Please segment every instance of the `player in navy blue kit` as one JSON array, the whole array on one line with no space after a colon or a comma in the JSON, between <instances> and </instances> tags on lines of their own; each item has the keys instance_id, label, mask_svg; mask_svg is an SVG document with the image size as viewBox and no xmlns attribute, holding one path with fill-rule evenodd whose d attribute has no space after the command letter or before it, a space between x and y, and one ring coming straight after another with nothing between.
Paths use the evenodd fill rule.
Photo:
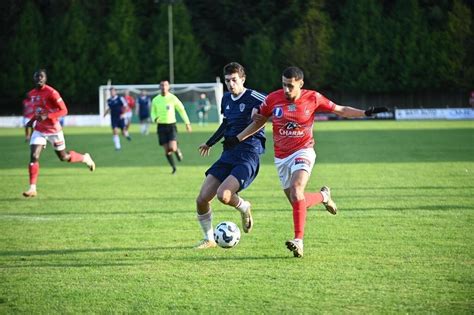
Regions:
<instances>
[{"instance_id":1,"label":"player in navy blue kit","mask_svg":"<svg viewBox=\"0 0 474 315\"><path fill-rule=\"evenodd\" d=\"M151 104L151 100L150 96L148 96L145 90L142 90L140 95L137 99L136 101L137 107L137 114L139 117L140 122L141 126L141 133L145 135L148 135L149 131L150 113Z\"/></svg>"},{"instance_id":2,"label":"player in navy blue kit","mask_svg":"<svg viewBox=\"0 0 474 315\"><path fill-rule=\"evenodd\" d=\"M213 234L211 201L216 196L224 204L235 207L241 214L243 232L249 233L253 226L253 219L251 213L251 204L239 196L237 193L249 186L256 177L259 171L260 155L264 153L265 140L263 129L232 148L225 146L221 156L206 172L206 177L196 201L197 209L197 218L205 237L194 248L203 249L216 247ZM200 156L208 156L212 146L223 138L234 137L247 127L252 121L252 111L259 108L265 98L264 94L244 87L246 77L243 65L233 62L226 65L223 70L226 84L229 92L224 94L221 104L221 113L224 117L223 122L207 142L199 146Z\"/></svg>"},{"instance_id":3,"label":"player in navy blue kit","mask_svg":"<svg viewBox=\"0 0 474 315\"><path fill-rule=\"evenodd\" d=\"M111 117L111 124L113 135L113 140L116 151L121 149L119 134L119 128L121 131L123 136L125 136L130 142L131 138L129 135L128 130L124 127L126 127L125 119L124 115L128 106L128 104L124 98L118 95L115 88L111 86L110 90L111 96L107 101L108 107L104 114L104 118L110 111Z\"/></svg>"}]
</instances>

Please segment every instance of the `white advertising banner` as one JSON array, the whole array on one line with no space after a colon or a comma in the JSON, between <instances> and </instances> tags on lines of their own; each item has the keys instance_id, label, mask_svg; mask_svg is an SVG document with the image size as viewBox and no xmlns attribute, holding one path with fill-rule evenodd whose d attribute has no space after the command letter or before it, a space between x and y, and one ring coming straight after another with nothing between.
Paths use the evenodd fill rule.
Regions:
<instances>
[{"instance_id":1,"label":"white advertising banner","mask_svg":"<svg viewBox=\"0 0 474 315\"><path fill-rule=\"evenodd\" d=\"M474 109L470 108L435 108L431 109L395 109L395 119L398 120L469 120L474 119Z\"/></svg>"},{"instance_id":2,"label":"white advertising banner","mask_svg":"<svg viewBox=\"0 0 474 315\"><path fill-rule=\"evenodd\" d=\"M102 126L110 124L110 117L104 118L98 115L69 115L65 117L64 122L63 122L65 126ZM0 127L8 127L13 128L18 127L22 127L24 123L22 116L5 116L0 118Z\"/></svg>"}]
</instances>

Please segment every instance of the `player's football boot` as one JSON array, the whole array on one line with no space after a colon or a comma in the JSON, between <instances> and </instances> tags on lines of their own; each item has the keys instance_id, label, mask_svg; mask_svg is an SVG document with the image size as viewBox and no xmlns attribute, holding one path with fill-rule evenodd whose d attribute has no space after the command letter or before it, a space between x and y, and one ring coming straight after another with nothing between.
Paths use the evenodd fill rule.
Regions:
<instances>
[{"instance_id":1,"label":"player's football boot","mask_svg":"<svg viewBox=\"0 0 474 315\"><path fill-rule=\"evenodd\" d=\"M289 240L285 243L288 249L293 252L294 257L301 258L303 257L303 243L301 240L297 240L295 239L293 240Z\"/></svg>"},{"instance_id":2,"label":"player's football boot","mask_svg":"<svg viewBox=\"0 0 474 315\"><path fill-rule=\"evenodd\" d=\"M197 249L206 249L213 248L217 247L217 243L213 240L202 239L194 248Z\"/></svg>"},{"instance_id":3,"label":"player's football boot","mask_svg":"<svg viewBox=\"0 0 474 315\"><path fill-rule=\"evenodd\" d=\"M331 195L330 187L324 186L320 189L322 193L327 195L327 201L323 203L327 211L332 214L335 215L337 214L337 208L336 203L332 200Z\"/></svg>"},{"instance_id":4,"label":"player's football boot","mask_svg":"<svg viewBox=\"0 0 474 315\"><path fill-rule=\"evenodd\" d=\"M23 191L23 196L27 198L29 198L36 197L37 195L37 191L35 190L29 190L24 192Z\"/></svg>"},{"instance_id":5,"label":"player's football boot","mask_svg":"<svg viewBox=\"0 0 474 315\"><path fill-rule=\"evenodd\" d=\"M94 171L96 166L95 167L95 163L92 159L89 153L85 153L83 162L87 165L90 170L90 171Z\"/></svg>"},{"instance_id":6,"label":"player's football boot","mask_svg":"<svg viewBox=\"0 0 474 315\"><path fill-rule=\"evenodd\" d=\"M251 212L251 206L249 202L249 205L248 210L244 213L241 212L242 226L244 232L246 233L250 233L253 227L253 218Z\"/></svg>"}]
</instances>

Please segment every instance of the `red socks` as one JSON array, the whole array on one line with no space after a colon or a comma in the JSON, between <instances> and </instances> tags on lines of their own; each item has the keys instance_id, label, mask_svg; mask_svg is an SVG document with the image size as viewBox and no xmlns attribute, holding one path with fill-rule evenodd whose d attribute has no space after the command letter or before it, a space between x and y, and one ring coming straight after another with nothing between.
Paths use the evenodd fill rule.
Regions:
<instances>
[{"instance_id":1,"label":"red socks","mask_svg":"<svg viewBox=\"0 0 474 315\"><path fill-rule=\"evenodd\" d=\"M77 163L82 162L84 158L83 155L74 151L69 151L70 159L68 162L73 163Z\"/></svg>"},{"instance_id":2,"label":"red socks","mask_svg":"<svg viewBox=\"0 0 474 315\"><path fill-rule=\"evenodd\" d=\"M293 216L294 226L295 238L298 239L303 239L304 234L304 230L306 218L307 209L306 202L305 200L298 200L292 203L293 209Z\"/></svg>"},{"instance_id":3,"label":"red socks","mask_svg":"<svg viewBox=\"0 0 474 315\"><path fill-rule=\"evenodd\" d=\"M30 185L36 185L38 176L39 174L39 162L35 162L33 163L29 163L29 175Z\"/></svg>"},{"instance_id":4,"label":"red socks","mask_svg":"<svg viewBox=\"0 0 474 315\"><path fill-rule=\"evenodd\" d=\"M303 239L304 235L304 230L306 219L307 208L312 206L323 202L323 196L320 191L315 193L304 193L305 199L303 200L298 200L292 203L293 211L294 230L296 239Z\"/></svg>"},{"instance_id":5,"label":"red socks","mask_svg":"<svg viewBox=\"0 0 474 315\"><path fill-rule=\"evenodd\" d=\"M304 194L306 202L306 207L308 208L312 206L323 202L323 196L321 192L311 193L309 193L305 192Z\"/></svg>"}]
</instances>

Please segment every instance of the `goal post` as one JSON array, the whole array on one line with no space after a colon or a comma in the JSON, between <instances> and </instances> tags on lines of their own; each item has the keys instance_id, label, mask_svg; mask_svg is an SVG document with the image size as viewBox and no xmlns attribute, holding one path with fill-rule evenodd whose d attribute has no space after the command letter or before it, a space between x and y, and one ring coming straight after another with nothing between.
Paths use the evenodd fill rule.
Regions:
<instances>
[{"instance_id":1,"label":"goal post","mask_svg":"<svg viewBox=\"0 0 474 315\"><path fill-rule=\"evenodd\" d=\"M170 92L177 96L185 106L189 118L192 123L196 123L199 121L198 108L198 102L202 93L205 93L210 103L211 107L208 113L208 122L222 122L222 117L220 113L220 107L223 94L223 84L218 80L214 83L194 83L170 84ZM107 100L110 96L110 88L113 86L116 90L118 95L123 96L127 90L132 97L136 99L140 95L141 91L145 91L152 99L161 92L159 84L135 84L115 85L108 82L108 84L99 86L99 111L102 125L107 125L111 122L109 117L103 117L107 106ZM137 122L138 120L134 112L134 117L132 122ZM181 117L177 115L178 122L182 122Z\"/></svg>"}]
</instances>

